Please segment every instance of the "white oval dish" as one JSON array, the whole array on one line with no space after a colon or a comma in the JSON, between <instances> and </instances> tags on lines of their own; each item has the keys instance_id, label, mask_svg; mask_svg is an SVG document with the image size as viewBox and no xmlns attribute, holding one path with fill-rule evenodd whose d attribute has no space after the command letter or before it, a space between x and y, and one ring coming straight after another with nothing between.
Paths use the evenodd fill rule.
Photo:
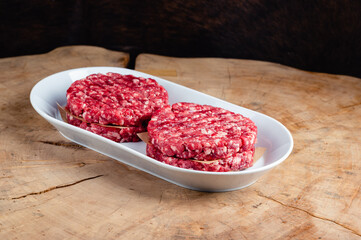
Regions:
<instances>
[{"instance_id":1,"label":"white oval dish","mask_svg":"<svg viewBox=\"0 0 361 240\"><path fill-rule=\"evenodd\" d=\"M33 107L38 113L56 128L63 136L76 143L115 159L121 162L180 186L194 190L215 192L230 191L246 187L254 183L261 176L271 169L283 162L289 155L293 148L293 139L288 129L279 122L272 118L265 115L227 102L180 85L165 80L151 75L129 69L113 67L89 67L69 70L57 73L47 77L38 82L33 88L30 95L30 100ZM145 155L145 142L129 143L117 143L90 132L63 122L57 108L57 104L66 105L66 91L73 82L94 73L106 73L108 72L114 72L122 74L131 74L135 76L155 79L160 84L168 91L170 104L178 102L192 102L200 104L206 104L224 108L234 112L239 113L253 120L258 128L258 136L256 147L264 147L267 149L265 153L252 167L242 171L232 172L206 172L184 169L168 165L157 161Z\"/></svg>"}]
</instances>

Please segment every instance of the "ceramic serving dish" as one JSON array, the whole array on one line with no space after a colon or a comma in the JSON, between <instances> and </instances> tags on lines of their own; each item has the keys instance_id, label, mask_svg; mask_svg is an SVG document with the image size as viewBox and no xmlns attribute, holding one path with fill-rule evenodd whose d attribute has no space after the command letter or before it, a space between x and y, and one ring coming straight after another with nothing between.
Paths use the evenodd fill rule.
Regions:
<instances>
[{"instance_id":1,"label":"ceramic serving dish","mask_svg":"<svg viewBox=\"0 0 361 240\"><path fill-rule=\"evenodd\" d=\"M225 191L230 191L246 187L256 182L258 178L285 160L291 152L293 147L293 140L291 134L283 124L268 116L227 102L191 89L148 74L124 68L108 67L90 67L69 70L57 73L47 77L37 83L31 91L30 100L33 107L37 112L51 124L66 138L76 143L115 159L123 163L131 166L170 182L183 187L195 190L216 192ZM57 104L66 105L66 91L73 82L94 73L106 73L108 72L114 72L122 74L130 74L147 78L153 78L168 91L170 104L178 102L192 102L200 104L206 104L224 108L243 115L254 121L258 128L258 134L256 147L263 147L267 149L263 156L252 167L242 171L232 172L205 172L178 168L164 164L145 155L145 142L129 143L117 143L82 129L63 122L57 108Z\"/></svg>"}]
</instances>

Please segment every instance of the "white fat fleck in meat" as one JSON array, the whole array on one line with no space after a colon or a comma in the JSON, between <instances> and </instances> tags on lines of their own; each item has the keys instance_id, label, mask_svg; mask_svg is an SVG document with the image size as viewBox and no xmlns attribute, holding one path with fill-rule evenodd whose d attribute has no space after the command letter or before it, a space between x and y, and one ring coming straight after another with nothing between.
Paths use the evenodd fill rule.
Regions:
<instances>
[{"instance_id":1,"label":"white fat fleck in meat","mask_svg":"<svg viewBox=\"0 0 361 240\"><path fill-rule=\"evenodd\" d=\"M139 79L134 78L133 81L133 83L138 84L139 83Z\"/></svg>"},{"instance_id":2,"label":"white fat fleck in meat","mask_svg":"<svg viewBox=\"0 0 361 240\"><path fill-rule=\"evenodd\" d=\"M214 133L214 130L213 130L209 128L207 129L201 128L201 133L208 135L210 135Z\"/></svg>"},{"instance_id":3,"label":"white fat fleck in meat","mask_svg":"<svg viewBox=\"0 0 361 240\"><path fill-rule=\"evenodd\" d=\"M175 146L173 145L172 144L171 149L173 152L177 152L178 148Z\"/></svg>"},{"instance_id":4,"label":"white fat fleck in meat","mask_svg":"<svg viewBox=\"0 0 361 240\"><path fill-rule=\"evenodd\" d=\"M212 150L210 148L206 148L204 151L205 154L207 155L211 154Z\"/></svg>"},{"instance_id":5,"label":"white fat fleck in meat","mask_svg":"<svg viewBox=\"0 0 361 240\"><path fill-rule=\"evenodd\" d=\"M215 137L220 138L227 136L227 133L222 131L220 131L216 133Z\"/></svg>"}]
</instances>

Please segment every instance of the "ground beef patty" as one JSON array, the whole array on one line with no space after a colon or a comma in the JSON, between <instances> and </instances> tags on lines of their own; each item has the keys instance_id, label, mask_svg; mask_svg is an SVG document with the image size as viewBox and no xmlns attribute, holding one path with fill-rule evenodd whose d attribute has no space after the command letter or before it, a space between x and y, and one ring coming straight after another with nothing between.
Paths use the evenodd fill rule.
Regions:
<instances>
[{"instance_id":1,"label":"ground beef patty","mask_svg":"<svg viewBox=\"0 0 361 240\"><path fill-rule=\"evenodd\" d=\"M82 118L86 121L92 123L109 124L125 126L139 126L141 123L150 119L154 111L168 103L168 95L165 89L154 80L149 78L136 77L131 75L123 75L115 73L107 73L106 75L102 74L94 74L80 80L74 82L67 91L67 107L71 113Z\"/></svg>"},{"instance_id":2,"label":"ground beef patty","mask_svg":"<svg viewBox=\"0 0 361 240\"><path fill-rule=\"evenodd\" d=\"M68 119L69 123L98 134L118 142L131 141L138 141L139 139L135 133L146 131L146 126L154 111L168 104L168 96L167 91L154 80L149 78L137 77L130 75L123 75L116 73L108 73L106 74L94 74L80 80L74 82L67 91L67 104L66 108L73 116L68 115ZM120 129L102 126L97 124L108 125L114 125L128 127ZM80 121L72 116L80 117L84 121Z\"/></svg>"},{"instance_id":3,"label":"ground beef patty","mask_svg":"<svg viewBox=\"0 0 361 240\"><path fill-rule=\"evenodd\" d=\"M155 112L148 125L148 131L151 144L163 154L166 156L184 159L193 159L206 160L223 159L231 157L238 153L253 149L256 141L257 128L251 120L239 114L234 113L224 109L206 105L202 105L191 103L177 103L171 106L167 106Z\"/></svg>"},{"instance_id":4,"label":"ground beef patty","mask_svg":"<svg viewBox=\"0 0 361 240\"><path fill-rule=\"evenodd\" d=\"M136 142L140 140L137 135L137 133L143 132L147 131L145 126L120 128L114 128L99 126L98 124L88 123L85 122L77 119L69 115L68 114L67 119L68 123L74 125L104 137L114 141L117 142Z\"/></svg>"},{"instance_id":5,"label":"ground beef patty","mask_svg":"<svg viewBox=\"0 0 361 240\"><path fill-rule=\"evenodd\" d=\"M254 148L250 150L244 151L240 153L237 153L233 156L223 159L212 161L194 161L194 159L183 159L172 157L167 156L163 154L151 144L147 144L147 150L146 148L147 155L161 162L174 166L182 168L203 171L222 172L233 171L237 171L245 169L252 166L254 153Z\"/></svg>"}]
</instances>

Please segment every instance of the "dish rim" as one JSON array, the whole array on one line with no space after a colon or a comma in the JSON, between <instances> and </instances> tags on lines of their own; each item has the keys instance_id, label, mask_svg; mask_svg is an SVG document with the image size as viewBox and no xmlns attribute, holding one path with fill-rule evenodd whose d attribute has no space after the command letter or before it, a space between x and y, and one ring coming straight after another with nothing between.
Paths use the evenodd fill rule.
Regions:
<instances>
[{"instance_id":1,"label":"dish rim","mask_svg":"<svg viewBox=\"0 0 361 240\"><path fill-rule=\"evenodd\" d=\"M215 97L193 89L170 81L160 77L155 76L139 71L131 69L119 67L99 66L89 67L75 68L57 72L39 80L33 87L30 93L30 102L35 111L50 123L54 121L64 127L71 128L76 131L80 131L85 134L89 134L99 140L121 148L122 150L127 151L142 159L150 161L159 166L164 167L183 172L195 174L208 175L243 175L263 172L273 168L281 163L288 158L292 151L294 146L293 138L289 130L279 121L265 114L240 106ZM99 73L110 72L113 70L124 71L142 75L156 80L160 79L175 87L182 87L212 99L231 106L241 108L256 114L262 115L264 117L280 126L285 132L288 138L287 142L290 146L287 151L282 157L271 163L257 168L248 168L243 170L237 171L219 172L201 171L190 169L186 169L170 165L156 160L138 151L108 139L86 130L77 127L67 123L55 117L49 115L40 109L34 102L35 92L37 88L47 80L61 74L74 71L85 70L89 70L89 69L93 70L100 69ZM84 144L76 143L88 148L104 155L107 155L90 147ZM127 165L132 165L121 161L123 160L115 159ZM56 103L47 102L51 106ZM57 129L58 132L65 136L61 131ZM100 70L105 68L110 70ZM134 164L133 167L137 168Z\"/></svg>"}]
</instances>

